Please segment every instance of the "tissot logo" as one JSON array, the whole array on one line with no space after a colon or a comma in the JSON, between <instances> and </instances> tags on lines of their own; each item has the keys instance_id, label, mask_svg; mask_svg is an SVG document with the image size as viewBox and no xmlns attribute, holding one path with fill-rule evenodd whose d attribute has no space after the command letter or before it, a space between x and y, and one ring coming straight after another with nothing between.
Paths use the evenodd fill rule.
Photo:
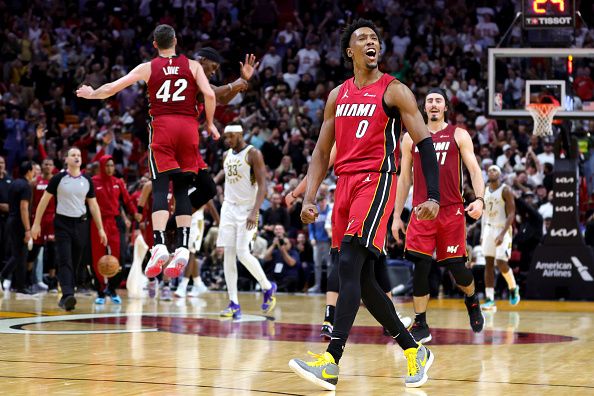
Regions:
<instances>
[{"instance_id":1,"label":"tissot logo","mask_svg":"<svg viewBox=\"0 0 594 396\"><path fill-rule=\"evenodd\" d=\"M551 232L551 236L554 237L574 237L578 235L578 231L579 230L575 229L568 230L564 228L560 229L552 229Z\"/></svg>"},{"instance_id":2,"label":"tissot logo","mask_svg":"<svg viewBox=\"0 0 594 396\"><path fill-rule=\"evenodd\" d=\"M572 198L574 197L574 193L572 192L568 192L562 191L564 192L555 192L555 198Z\"/></svg>"},{"instance_id":3,"label":"tissot logo","mask_svg":"<svg viewBox=\"0 0 594 396\"><path fill-rule=\"evenodd\" d=\"M562 184L568 184L576 182L574 177L558 177L555 179L555 183Z\"/></svg>"},{"instance_id":4,"label":"tissot logo","mask_svg":"<svg viewBox=\"0 0 594 396\"><path fill-rule=\"evenodd\" d=\"M555 208L555 212L572 212L574 211L574 207L572 206L556 206Z\"/></svg>"}]
</instances>

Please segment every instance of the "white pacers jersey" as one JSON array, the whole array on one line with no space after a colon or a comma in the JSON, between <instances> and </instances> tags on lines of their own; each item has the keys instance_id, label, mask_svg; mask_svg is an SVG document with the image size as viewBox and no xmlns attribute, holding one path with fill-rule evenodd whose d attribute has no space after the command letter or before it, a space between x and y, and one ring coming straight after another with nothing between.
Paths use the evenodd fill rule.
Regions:
<instances>
[{"instance_id":1,"label":"white pacers jersey","mask_svg":"<svg viewBox=\"0 0 594 396\"><path fill-rule=\"evenodd\" d=\"M224 201L238 205L254 205L256 198L258 187L251 167L248 163L247 156L253 146L247 145L244 149L237 153L233 153L232 149L228 149L224 164L225 176L224 197Z\"/></svg>"},{"instance_id":2,"label":"white pacers jersey","mask_svg":"<svg viewBox=\"0 0 594 396\"><path fill-rule=\"evenodd\" d=\"M484 196L485 206L483 217L483 226L481 238L481 246L485 257L493 257L498 260L507 262L510 258L512 245L512 226L504 234L501 244L497 245L495 243L496 238L501 235L504 229L507 217L505 210L505 202L503 198L503 191L506 186L502 185L493 192L487 185Z\"/></svg>"},{"instance_id":3,"label":"white pacers jersey","mask_svg":"<svg viewBox=\"0 0 594 396\"><path fill-rule=\"evenodd\" d=\"M503 198L503 190L506 185L502 185L494 191L490 191L490 187L488 185L485 190L484 201L485 205L484 214L485 223L489 226L494 227L502 227L505 225L507 217L505 209L505 202Z\"/></svg>"}]
</instances>

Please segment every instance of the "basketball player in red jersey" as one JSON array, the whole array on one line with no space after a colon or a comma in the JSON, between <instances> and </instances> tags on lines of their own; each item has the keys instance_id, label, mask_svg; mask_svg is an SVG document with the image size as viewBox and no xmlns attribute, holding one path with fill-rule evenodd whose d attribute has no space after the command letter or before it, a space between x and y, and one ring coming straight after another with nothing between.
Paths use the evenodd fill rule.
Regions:
<instances>
[{"instance_id":1,"label":"basketball player in red jersey","mask_svg":"<svg viewBox=\"0 0 594 396\"><path fill-rule=\"evenodd\" d=\"M470 319L470 324L474 332L482 332L484 320L476 294L472 272L466 266L466 235L465 212L472 218L477 219L482 215L484 187L481 169L475 157L472 139L466 130L446 123L445 114L448 108L448 100L445 91L440 88L431 88L425 100L425 111L428 117L428 128L431 132L440 169L440 185L441 205L438 217L431 221L420 221L412 215L406 234L406 242L405 249L407 258L415 264L413 283L413 299L416 316L411 332L417 341L424 343L432 339L426 320L426 311L429 298L429 274L435 250L438 263L445 265L453 276L458 286L466 295L465 302ZM399 232L404 232L404 226L400 217L412 182L413 187L413 207L420 205L424 201L425 179L418 166L421 159L410 134L405 134L402 143L401 171L398 183L392 231L397 243L401 240ZM476 199L464 210L462 192L462 161L468 167Z\"/></svg>"},{"instance_id":2,"label":"basketball player in red jersey","mask_svg":"<svg viewBox=\"0 0 594 396\"><path fill-rule=\"evenodd\" d=\"M84 85L77 90L77 96L88 99L105 99L134 83L141 80L147 81L148 86L151 123L149 130L150 135L149 154L149 167L153 184L153 223L154 245L151 251L151 257L144 273L151 278L157 276L169 258L169 253L165 243L165 230L169 215L167 208L167 196L169 181L172 180L176 207L175 214L177 223L176 248L173 258L165 270L167 277L176 278L181 274L188 261L189 255L188 245L191 222L191 204L188 195L189 173L195 174L205 165L198 151L198 104L196 98L200 90L204 98L206 121L206 129L215 139L219 139L219 134L213 122L216 103L215 95L200 64L181 55L176 55L175 47L177 42L174 29L170 26L164 24L155 27L153 45L158 51L158 57L148 62L139 65L125 76L112 83L105 84L96 90Z\"/></svg>"},{"instance_id":3,"label":"basketball player in red jersey","mask_svg":"<svg viewBox=\"0 0 594 396\"><path fill-rule=\"evenodd\" d=\"M40 289L46 289L49 287L49 292L57 292L57 284L55 260L55 241L54 220L56 207L55 206L55 199L52 198L43 215L41 222L41 233L39 237L34 240L34 247L31 253L32 260L34 261L38 255L42 247L44 247L44 262L49 274L48 287L44 287L44 285L39 278L36 286ZM52 158L45 158L42 162L42 174L37 177L32 184L33 191L32 216L34 221L36 209L53 175L55 166Z\"/></svg>"},{"instance_id":4,"label":"basketball player in red jersey","mask_svg":"<svg viewBox=\"0 0 594 396\"><path fill-rule=\"evenodd\" d=\"M362 299L369 311L387 330L403 349L408 363L408 371L405 381L406 387L419 387L427 381L427 371L435 358L427 348L416 343L397 316L394 306L376 282L372 257L378 257L384 246L388 219L392 212L395 193L399 135L402 122L408 129L421 150L423 172L428 180L427 193L428 199L417 208L416 215L421 221L435 218L439 210L439 171L432 142L412 92L396 79L378 70L378 56L380 52L379 34L371 21L359 19L346 28L341 39L341 51L345 59L353 63L355 76L331 91L327 101L321 130L307 175L307 186L301 214L302 221L306 224L312 223L318 214L314 199L327 170L331 149L335 139L337 151L335 169L338 179L333 212L334 231L341 242L339 257L340 290L335 313L335 323L327 351L310 362L292 358L289 365L298 375L328 390L335 390L339 372L338 364Z\"/></svg>"}]
</instances>

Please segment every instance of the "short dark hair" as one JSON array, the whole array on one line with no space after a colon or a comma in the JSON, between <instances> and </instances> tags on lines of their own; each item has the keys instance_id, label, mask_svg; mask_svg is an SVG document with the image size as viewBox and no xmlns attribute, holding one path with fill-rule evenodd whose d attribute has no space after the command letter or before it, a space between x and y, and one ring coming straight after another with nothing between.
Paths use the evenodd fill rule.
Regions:
<instances>
[{"instance_id":1,"label":"short dark hair","mask_svg":"<svg viewBox=\"0 0 594 396\"><path fill-rule=\"evenodd\" d=\"M381 43L380 35L378 29L372 21L365 19L361 18L356 20L355 20L350 24L346 26L341 37L341 53L345 62L350 63L352 62L351 58L348 55L346 50L350 45L350 39L352 35L356 30L360 28L365 27L372 29L378 37Z\"/></svg>"},{"instance_id":2,"label":"short dark hair","mask_svg":"<svg viewBox=\"0 0 594 396\"><path fill-rule=\"evenodd\" d=\"M159 49L168 49L174 46L175 30L169 25L165 24L161 24L156 27L153 33L153 38L156 43Z\"/></svg>"},{"instance_id":3,"label":"short dark hair","mask_svg":"<svg viewBox=\"0 0 594 396\"><path fill-rule=\"evenodd\" d=\"M32 170L33 170L33 162L31 161L25 161L21 163L19 167L19 176L24 178L27 173Z\"/></svg>"},{"instance_id":4,"label":"short dark hair","mask_svg":"<svg viewBox=\"0 0 594 396\"><path fill-rule=\"evenodd\" d=\"M450 109L450 103L446 90L440 87L431 87L427 92L427 93L425 97L425 102L427 97L427 96L434 93L441 95L444 99L446 109L444 112L444 116L447 120L448 112ZM426 112L425 106L423 103L423 109L422 113Z\"/></svg>"},{"instance_id":5,"label":"short dark hair","mask_svg":"<svg viewBox=\"0 0 594 396\"><path fill-rule=\"evenodd\" d=\"M198 56L211 61L219 64L223 63L223 58L219 53L218 51L211 47L205 47L198 50L197 55Z\"/></svg>"}]
</instances>

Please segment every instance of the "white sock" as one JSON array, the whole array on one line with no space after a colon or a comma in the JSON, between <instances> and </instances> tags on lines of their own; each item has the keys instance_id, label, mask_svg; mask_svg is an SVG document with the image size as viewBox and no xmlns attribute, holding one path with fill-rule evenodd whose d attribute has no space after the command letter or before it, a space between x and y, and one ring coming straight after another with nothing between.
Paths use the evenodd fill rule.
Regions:
<instances>
[{"instance_id":1,"label":"white sock","mask_svg":"<svg viewBox=\"0 0 594 396\"><path fill-rule=\"evenodd\" d=\"M229 299L236 304L238 304L238 295L237 288L238 274L236 262L236 251L235 247L224 247L224 269L225 279L228 291Z\"/></svg>"},{"instance_id":2,"label":"white sock","mask_svg":"<svg viewBox=\"0 0 594 396\"><path fill-rule=\"evenodd\" d=\"M513 272L510 267L510 269L505 273L502 272L502 275L506 281L509 289L511 290L515 288L516 288L516 283L515 278Z\"/></svg>"},{"instance_id":3,"label":"white sock","mask_svg":"<svg viewBox=\"0 0 594 396\"><path fill-rule=\"evenodd\" d=\"M247 250L243 250L238 252L239 260L243 264L259 283L263 291L264 290L269 290L272 286L265 274L258 259L254 256Z\"/></svg>"},{"instance_id":4,"label":"white sock","mask_svg":"<svg viewBox=\"0 0 594 396\"><path fill-rule=\"evenodd\" d=\"M186 290L190 279L186 277L183 277L178 286L178 289L185 291Z\"/></svg>"},{"instance_id":5,"label":"white sock","mask_svg":"<svg viewBox=\"0 0 594 396\"><path fill-rule=\"evenodd\" d=\"M494 288L492 288L486 287L485 289L486 299L494 301Z\"/></svg>"},{"instance_id":6,"label":"white sock","mask_svg":"<svg viewBox=\"0 0 594 396\"><path fill-rule=\"evenodd\" d=\"M199 276L193 278L194 287L196 287L200 284L202 283L201 277Z\"/></svg>"}]
</instances>

